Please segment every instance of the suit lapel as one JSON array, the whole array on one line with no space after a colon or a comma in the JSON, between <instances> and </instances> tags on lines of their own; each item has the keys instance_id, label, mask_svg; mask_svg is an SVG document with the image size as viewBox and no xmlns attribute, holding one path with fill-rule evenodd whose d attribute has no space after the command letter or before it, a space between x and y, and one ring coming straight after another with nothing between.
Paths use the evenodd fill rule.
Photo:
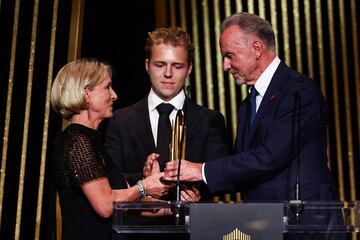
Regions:
<instances>
[{"instance_id":1,"label":"suit lapel","mask_svg":"<svg viewBox=\"0 0 360 240\"><path fill-rule=\"evenodd\" d=\"M282 61L279 66L275 72L267 89L259 107L256 116L254 120L253 125L249 132L249 143L252 140L256 131L257 125L259 121L260 120L271 110L282 96L283 90L286 85L288 78L288 68Z\"/></svg>"},{"instance_id":2,"label":"suit lapel","mask_svg":"<svg viewBox=\"0 0 360 240\"><path fill-rule=\"evenodd\" d=\"M236 152L240 152L247 148L249 144L250 140L249 139L249 126L250 112L250 108L249 97L247 97L241 104L238 111L238 117L237 134L235 142L235 150Z\"/></svg>"},{"instance_id":3,"label":"suit lapel","mask_svg":"<svg viewBox=\"0 0 360 240\"><path fill-rule=\"evenodd\" d=\"M130 109L128 113L128 117L130 125L135 134L137 138L146 150L148 152L155 152L156 150L153 134L152 133L150 120L148 108L147 97L143 98L138 104L133 105Z\"/></svg>"}]
</instances>

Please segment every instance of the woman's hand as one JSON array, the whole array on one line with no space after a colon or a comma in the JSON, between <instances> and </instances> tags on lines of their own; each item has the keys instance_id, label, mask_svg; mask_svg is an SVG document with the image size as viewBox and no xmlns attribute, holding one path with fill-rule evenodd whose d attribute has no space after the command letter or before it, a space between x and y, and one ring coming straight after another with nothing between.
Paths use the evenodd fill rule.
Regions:
<instances>
[{"instance_id":1,"label":"woman's hand","mask_svg":"<svg viewBox=\"0 0 360 240\"><path fill-rule=\"evenodd\" d=\"M158 162L159 156L159 154L153 153L149 155L146 160L143 169L143 174L144 178L145 178L151 175L158 173L160 173L160 167Z\"/></svg>"},{"instance_id":2,"label":"woman's hand","mask_svg":"<svg viewBox=\"0 0 360 240\"><path fill-rule=\"evenodd\" d=\"M160 180L164 175L163 171L159 173L155 173L152 175L142 180L142 184L144 185L146 195L149 195L155 198L159 198L164 195L168 193L170 188L173 186L166 184L165 184Z\"/></svg>"}]
</instances>

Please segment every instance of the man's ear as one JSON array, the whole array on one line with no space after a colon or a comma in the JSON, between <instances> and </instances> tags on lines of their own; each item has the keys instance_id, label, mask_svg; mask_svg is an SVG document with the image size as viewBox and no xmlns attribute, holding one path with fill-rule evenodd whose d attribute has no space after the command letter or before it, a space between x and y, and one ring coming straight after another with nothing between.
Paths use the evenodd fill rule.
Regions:
<instances>
[{"instance_id":1,"label":"man's ear","mask_svg":"<svg viewBox=\"0 0 360 240\"><path fill-rule=\"evenodd\" d=\"M262 55L264 51L264 44L263 42L259 40L255 40L253 44L253 48L256 55L256 59L258 60Z\"/></svg>"},{"instance_id":2,"label":"man's ear","mask_svg":"<svg viewBox=\"0 0 360 240\"><path fill-rule=\"evenodd\" d=\"M187 75L188 76L191 74L193 65L192 62L189 66L188 70Z\"/></svg>"}]
</instances>

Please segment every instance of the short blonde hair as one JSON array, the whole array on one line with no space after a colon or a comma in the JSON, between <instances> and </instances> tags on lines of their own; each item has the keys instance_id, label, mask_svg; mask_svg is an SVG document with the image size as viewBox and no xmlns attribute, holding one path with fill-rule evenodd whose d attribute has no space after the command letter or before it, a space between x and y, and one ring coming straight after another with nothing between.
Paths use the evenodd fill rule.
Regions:
<instances>
[{"instance_id":1,"label":"short blonde hair","mask_svg":"<svg viewBox=\"0 0 360 240\"><path fill-rule=\"evenodd\" d=\"M175 47L179 46L183 46L187 52L188 56L187 59L188 63L192 64L193 60L194 52L194 46L188 33L182 29L178 27L170 27L166 28L158 28L153 31L148 33L148 37L147 37L144 49L145 49L145 59L151 59L152 55L152 46L154 45L163 44L170 45Z\"/></svg>"},{"instance_id":2,"label":"short blonde hair","mask_svg":"<svg viewBox=\"0 0 360 240\"><path fill-rule=\"evenodd\" d=\"M107 74L112 78L112 73L110 65L106 63L93 59L78 59L67 64L60 69L52 85L51 94L51 105L55 112L65 119L69 120L73 115L78 113L82 110L87 110L87 105L83 89L88 88L91 90L97 85L101 83L105 78Z\"/></svg>"}]
</instances>

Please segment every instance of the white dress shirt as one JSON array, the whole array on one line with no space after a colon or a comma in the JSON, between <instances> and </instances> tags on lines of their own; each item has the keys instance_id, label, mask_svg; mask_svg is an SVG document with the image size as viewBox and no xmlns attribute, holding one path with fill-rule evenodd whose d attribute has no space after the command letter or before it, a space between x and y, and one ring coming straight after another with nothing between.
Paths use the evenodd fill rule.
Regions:
<instances>
[{"instance_id":1,"label":"white dress shirt","mask_svg":"<svg viewBox=\"0 0 360 240\"><path fill-rule=\"evenodd\" d=\"M169 116L172 126L175 120L176 114L178 109L183 109L184 102L186 97L184 92L183 90L176 96L172 99L170 101L166 102L159 97L154 91L152 87L148 96L148 108L151 126L152 131L154 139L155 145L157 145L157 138L158 124L159 114L156 108L159 104L164 103L169 103L171 104L175 107Z\"/></svg>"},{"instance_id":2,"label":"white dress shirt","mask_svg":"<svg viewBox=\"0 0 360 240\"><path fill-rule=\"evenodd\" d=\"M278 57L275 57L273 61L271 63L260 76L257 81L256 81L254 86L258 94L256 96L256 111L257 111L265 94L268 87L273 76L281 61Z\"/></svg>"}]
</instances>

